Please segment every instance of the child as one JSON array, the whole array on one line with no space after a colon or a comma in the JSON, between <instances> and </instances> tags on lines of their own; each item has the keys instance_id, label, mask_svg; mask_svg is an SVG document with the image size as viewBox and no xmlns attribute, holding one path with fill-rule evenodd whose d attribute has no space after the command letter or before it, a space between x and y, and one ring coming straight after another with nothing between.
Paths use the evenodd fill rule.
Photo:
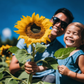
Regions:
<instances>
[{"instance_id":1,"label":"child","mask_svg":"<svg viewBox=\"0 0 84 84\"><path fill-rule=\"evenodd\" d=\"M84 45L84 25L78 22L74 22L74 23L69 24L66 29L64 37L64 41L66 45L66 49L68 47L76 47L76 50L72 51L69 56L70 57L66 57L68 58L62 60L58 60L58 65L59 63L58 70L56 72L56 84L84 84L84 54L82 50L81 51L82 47L83 43Z\"/></svg>"}]
</instances>

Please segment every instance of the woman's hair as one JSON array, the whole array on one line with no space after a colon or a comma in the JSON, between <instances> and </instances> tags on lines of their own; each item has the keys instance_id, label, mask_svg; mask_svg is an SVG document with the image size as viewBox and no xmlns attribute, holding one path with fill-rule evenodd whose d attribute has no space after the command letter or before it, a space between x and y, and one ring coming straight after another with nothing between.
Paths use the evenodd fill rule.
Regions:
<instances>
[{"instance_id":1,"label":"woman's hair","mask_svg":"<svg viewBox=\"0 0 84 84\"><path fill-rule=\"evenodd\" d=\"M72 22L74 18L72 14L68 9L64 8L61 8L57 10L54 14L55 15L61 12L65 14L69 19L69 23L71 23Z\"/></svg>"}]
</instances>

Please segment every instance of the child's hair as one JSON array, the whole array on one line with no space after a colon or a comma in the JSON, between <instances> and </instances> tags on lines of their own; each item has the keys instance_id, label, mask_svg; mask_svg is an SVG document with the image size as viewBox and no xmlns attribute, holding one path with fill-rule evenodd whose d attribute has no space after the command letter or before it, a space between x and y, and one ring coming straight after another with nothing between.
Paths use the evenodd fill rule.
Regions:
<instances>
[{"instance_id":1,"label":"child's hair","mask_svg":"<svg viewBox=\"0 0 84 84\"><path fill-rule=\"evenodd\" d=\"M72 22L74 23L70 23L67 27L71 25L73 25L79 28L80 28L81 32L81 40L84 40L84 25L82 23L78 22ZM80 46L80 49L83 49L84 48L84 44ZM67 29L67 28L66 27L66 29Z\"/></svg>"}]
</instances>

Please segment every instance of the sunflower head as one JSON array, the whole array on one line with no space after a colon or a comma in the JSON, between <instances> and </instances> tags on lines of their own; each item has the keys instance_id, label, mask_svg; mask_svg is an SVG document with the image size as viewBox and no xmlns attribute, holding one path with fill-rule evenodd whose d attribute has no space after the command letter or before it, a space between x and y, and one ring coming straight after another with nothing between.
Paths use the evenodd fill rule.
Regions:
<instances>
[{"instance_id":1,"label":"sunflower head","mask_svg":"<svg viewBox=\"0 0 84 84\"><path fill-rule=\"evenodd\" d=\"M34 12L32 15L32 17L28 16L27 17L23 16L23 19L22 17L20 21L17 21L16 25L14 27L18 29L19 30L15 31L17 33L21 35L17 38L20 39L21 38L25 39L25 42L23 42L27 44L27 46L28 46L33 43L38 43L36 42L41 43L42 42L46 43L46 42L51 40L49 39L48 36L51 32L51 30L49 29L52 25L53 24L49 21L50 20L42 16L40 18L38 13L36 16Z\"/></svg>"},{"instance_id":2,"label":"sunflower head","mask_svg":"<svg viewBox=\"0 0 84 84\"><path fill-rule=\"evenodd\" d=\"M7 50L11 47L13 46L6 45L5 47L3 44L1 48L0 46L0 55L4 56L4 55L8 56L12 54L9 50L7 53Z\"/></svg>"}]
</instances>

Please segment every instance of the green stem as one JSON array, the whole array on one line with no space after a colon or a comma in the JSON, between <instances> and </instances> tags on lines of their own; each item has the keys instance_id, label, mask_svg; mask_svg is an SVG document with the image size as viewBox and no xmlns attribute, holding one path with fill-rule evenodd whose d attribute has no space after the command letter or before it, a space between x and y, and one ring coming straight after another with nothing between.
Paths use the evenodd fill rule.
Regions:
<instances>
[{"instance_id":1,"label":"green stem","mask_svg":"<svg viewBox=\"0 0 84 84\"><path fill-rule=\"evenodd\" d=\"M33 59L30 61L34 62L34 58L35 52L35 46L34 48L33 44L31 44L33 53L32 52Z\"/></svg>"},{"instance_id":2,"label":"green stem","mask_svg":"<svg viewBox=\"0 0 84 84\"><path fill-rule=\"evenodd\" d=\"M30 74L29 77L28 84L31 84L32 82L32 76L34 75Z\"/></svg>"},{"instance_id":3,"label":"green stem","mask_svg":"<svg viewBox=\"0 0 84 84\"><path fill-rule=\"evenodd\" d=\"M44 60L38 60L36 63L36 64L40 62L41 61L42 61L46 63L48 62Z\"/></svg>"},{"instance_id":4,"label":"green stem","mask_svg":"<svg viewBox=\"0 0 84 84\"><path fill-rule=\"evenodd\" d=\"M32 57L31 61L34 62L34 58L35 52L35 47L33 46L33 42L31 45L32 46L32 50L33 54L32 52L33 59ZM28 84L31 84L32 82L32 75L33 77L32 72L29 76Z\"/></svg>"}]
</instances>

